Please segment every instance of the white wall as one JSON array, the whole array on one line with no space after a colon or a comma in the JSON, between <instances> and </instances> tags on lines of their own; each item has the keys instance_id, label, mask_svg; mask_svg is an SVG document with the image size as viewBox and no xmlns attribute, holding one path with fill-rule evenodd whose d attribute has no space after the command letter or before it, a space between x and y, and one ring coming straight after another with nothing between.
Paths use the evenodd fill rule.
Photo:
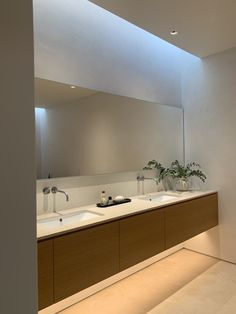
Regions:
<instances>
[{"instance_id":1,"label":"white wall","mask_svg":"<svg viewBox=\"0 0 236 314\"><path fill-rule=\"evenodd\" d=\"M201 252L217 256L221 258L236 263L236 257L235 241L236 235L236 195L235 191L236 173L235 163L236 159L236 140L235 140L236 128L236 48L197 61L190 60L186 65L183 78L183 103L185 114L186 160L197 160L206 170L208 178L207 183L208 188L216 188L219 192L219 228L216 228L192 240L187 242L186 246Z\"/></svg>"},{"instance_id":2,"label":"white wall","mask_svg":"<svg viewBox=\"0 0 236 314\"><path fill-rule=\"evenodd\" d=\"M1 23L0 32L1 43L0 74L0 122L1 130L0 134L1 152L0 156L1 174L0 186L1 196L1 212L0 245L1 249L0 268L1 277L0 282L1 299L0 304L0 312L6 314L31 314L36 313L37 304L36 289L36 264L35 189L34 134L34 98L33 91L34 87L33 74L33 35L32 4L30 0L15 1L3 0L0 5L0 19Z\"/></svg>"},{"instance_id":3,"label":"white wall","mask_svg":"<svg viewBox=\"0 0 236 314\"><path fill-rule=\"evenodd\" d=\"M130 97L176 106L181 106L180 61L187 53L118 17L86 0L34 0L35 61L35 73L37 77L80 86Z\"/></svg>"},{"instance_id":4,"label":"white wall","mask_svg":"<svg viewBox=\"0 0 236 314\"><path fill-rule=\"evenodd\" d=\"M39 113L44 116L45 120L41 129L36 138L41 147L37 155L37 163L41 165L42 175L37 178L47 178L49 173L53 177L60 177L109 173L142 170L149 160L156 159L164 165L169 166L170 162L175 159L182 160L183 156L183 114L182 109L138 100L131 98L103 93L98 93L83 98L71 105L53 106L44 110L45 114ZM36 116L40 117L37 109Z\"/></svg>"}]
</instances>

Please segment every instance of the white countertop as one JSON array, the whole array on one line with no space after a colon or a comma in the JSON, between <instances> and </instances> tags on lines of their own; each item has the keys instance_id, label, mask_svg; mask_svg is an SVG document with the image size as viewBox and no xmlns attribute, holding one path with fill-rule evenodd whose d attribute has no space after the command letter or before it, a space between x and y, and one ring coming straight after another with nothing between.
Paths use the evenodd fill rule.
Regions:
<instances>
[{"instance_id":1,"label":"white countertop","mask_svg":"<svg viewBox=\"0 0 236 314\"><path fill-rule=\"evenodd\" d=\"M131 198L131 202L103 208L98 207L94 204L71 209L63 210L59 212L64 215L75 213L81 211L88 210L92 212L100 214L100 215L94 218L85 221L54 227L47 227L43 226L39 223L37 223L37 236L38 240L55 236L72 231L80 229L107 222L113 220L136 214L156 208L166 207L166 206L207 195L217 193L217 191L212 190L210 191L198 191L180 192L182 193L167 191L168 192L150 193L145 195L151 196L165 193L169 195L179 196L173 200L163 201L156 201L142 200L137 198L145 196L143 195L139 195ZM41 221L46 218L57 217L60 215L56 213L51 213L49 214L42 214L37 217L37 221Z\"/></svg>"}]
</instances>

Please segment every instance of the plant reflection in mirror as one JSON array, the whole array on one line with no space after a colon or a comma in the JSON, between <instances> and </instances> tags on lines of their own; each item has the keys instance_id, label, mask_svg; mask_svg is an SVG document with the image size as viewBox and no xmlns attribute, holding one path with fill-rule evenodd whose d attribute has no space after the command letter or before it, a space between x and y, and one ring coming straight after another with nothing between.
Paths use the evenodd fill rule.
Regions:
<instances>
[{"instance_id":1,"label":"plant reflection in mirror","mask_svg":"<svg viewBox=\"0 0 236 314\"><path fill-rule=\"evenodd\" d=\"M142 169L145 170L159 170L159 174L157 178L155 178L156 182L156 184L160 183L163 178L165 177L164 173L166 170L167 169L163 167L159 162L155 160L152 160L147 163L147 165Z\"/></svg>"}]
</instances>

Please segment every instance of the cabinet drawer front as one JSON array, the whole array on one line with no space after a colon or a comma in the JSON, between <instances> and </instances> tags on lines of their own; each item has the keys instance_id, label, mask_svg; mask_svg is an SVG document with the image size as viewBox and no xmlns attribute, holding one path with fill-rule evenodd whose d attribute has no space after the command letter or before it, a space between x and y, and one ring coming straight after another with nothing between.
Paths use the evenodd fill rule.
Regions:
<instances>
[{"instance_id":1,"label":"cabinet drawer front","mask_svg":"<svg viewBox=\"0 0 236 314\"><path fill-rule=\"evenodd\" d=\"M53 304L53 249L53 240L48 240L44 241L38 242L38 306L39 310Z\"/></svg>"},{"instance_id":2,"label":"cabinet drawer front","mask_svg":"<svg viewBox=\"0 0 236 314\"><path fill-rule=\"evenodd\" d=\"M166 225L165 229L166 233L166 247L167 249L192 237L217 225L218 223L218 207L217 194L213 194L211 195L191 200L185 202L170 206L165 208L165 219Z\"/></svg>"},{"instance_id":3,"label":"cabinet drawer front","mask_svg":"<svg viewBox=\"0 0 236 314\"><path fill-rule=\"evenodd\" d=\"M78 292L108 277L113 275L119 271L119 222L114 222L65 235L54 239L54 290L55 302Z\"/></svg>"},{"instance_id":4,"label":"cabinet drawer front","mask_svg":"<svg viewBox=\"0 0 236 314\"><path fill-rule=\"evenodd\" d=\"M162 209L153 211L131 217L124 219L120 221L120 271L125 269L157 254L165 249L164 232L164 214Z\"/></svg>"}]
</instances>

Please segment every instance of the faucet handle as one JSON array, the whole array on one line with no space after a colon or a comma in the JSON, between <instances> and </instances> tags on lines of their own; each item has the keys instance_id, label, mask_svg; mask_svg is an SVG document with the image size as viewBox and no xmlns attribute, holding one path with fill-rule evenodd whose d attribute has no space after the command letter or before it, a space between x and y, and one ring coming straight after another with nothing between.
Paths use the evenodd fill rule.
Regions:
<instances>
[{"instance_id":1,"label":"faucet handle","mask_svg":"<svg viewBox=\"0 0 236 314\"><path fill-rule=\"evenodd\" d=\"M45 195L50 194L50 188L48 187L44 187L43 190L43 194Z\"/></svg>"}]
</instances>

